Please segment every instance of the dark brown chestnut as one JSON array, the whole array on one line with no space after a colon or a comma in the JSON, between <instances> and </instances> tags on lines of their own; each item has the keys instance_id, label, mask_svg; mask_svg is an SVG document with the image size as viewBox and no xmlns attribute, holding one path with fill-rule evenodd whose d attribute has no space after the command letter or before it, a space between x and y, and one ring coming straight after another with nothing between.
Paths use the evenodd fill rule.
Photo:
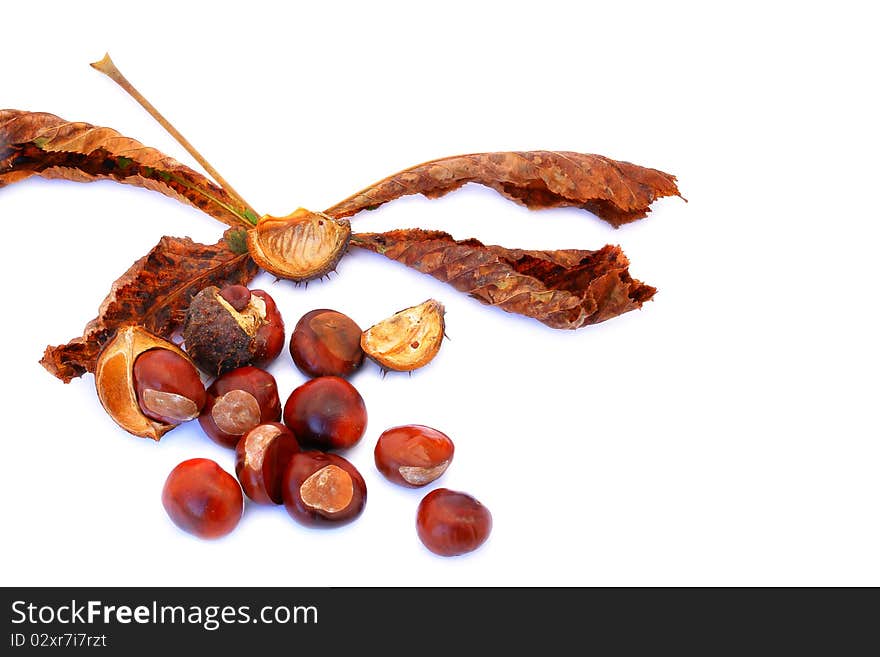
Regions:
<instances>
[{"instance_id":1,"label":"dark brown chestnut","mask_svg":"<svg viewBox=\"0 0 880 657\"><path fill-rule=\"evenodd\" d=\"M276 384L274 377L264 370L251 366L245 366L226 373L217 378L207 390L207 398L199 420L204 432L216 442L227 447L234 448L245 433L258 425L281 420L281 407Z\"/></svg>"},{"instance_id":2,"label":"dark brown chestnut","mask_svg":"<svg viewBox=\"0 0 880 657\"><path fill-rule=\"evenodd\" d=\"M374 457L377 468L386 478L395 483L409 487L421 487L439 478L449 466L454 454L454 444L447 435L435 429L421 425L405 425L389 429L382 433L377 442L374 452Z\"/></svg>"},{"instance_id":3,"label":"dark brown chestnut","mask_svg":"<svg viewBox=\"0 0 880 657\"><path fill-rule=\"evenodd\" d=\"M441 556L455 556L467 553L477 549L486 541L492 529L492 517L488 509L470 495L442 488L433 491L424 497L419 505L417 515L417 532L422 543L432 552Z\"/></svg>"},{"instance_id":4,"label":"dark brown chestnut","mask_svg":"<svg viewBox=\"0 0 880 657\"><path fill-rule=\"evenodd\" d=\"M291 517L304 525L319 526L341 525L350 522L362 513L366 502L366 485L358 470L347 460L337 455L316 451L304 451L293 455L285 472L282 490L284 505Z\"/></svg>"},{"instance_id":5,"label":"dark brown chestnut","mask_svg":"<svg viewBox=\"0 0 880 657\"><path fill-rule=\"evenodd\" d=\"M305 314L298 322L291 335L289 349L295 365L305 374L310 377L331 376L348 377L363 364L364 354L360 344L362 330L351 318L335 310L323 309L316 309Z\"/></svg>"},{"instance_id":6,"label":"dark brown chestnut","mask_svg":"<svg viewBox=\"0 0 880 657\"><path fill-rule=\"evenodd\" d=\"M301 450L291 430L282 424L273 422L258 425L243 435L236 447L236 474L246 495L255 502L262 504L279 504L283 503L282 490L283 476L290 460L294 454Z\"/></svg>"},{"instance_id":7,"label":"dark brown chestnut","mask_svg":"<svg viewBox=\"0 0 880 657\"><path fill-rule=\"evenodd\" d=\"M262 290L251 290L239 284L221 288L208 286L193 297L186 315L182 331L187 353L199 367L209 374L217 375L248 364L264 367L278 356L284 345L284 325L273 298Z\"/></svg>"},{"instance_id":8,"label":"dark brown chestnut","mask_svg":"<svg viewBox=\"0 0 880 657\"><path fill-rule=\"evenodd\" d=\"M144 415L159 422L174 425L197 418L206 401L205 389L197 370L189 360L171 350L156 348L141 353L134 361L132 376L139 406Z\"/></svg>"},{"instance_id":9,"label":"dark brown chestnut","mask_svg":"<svg viewBox=\"0 0 880 657\"><path fill-rule=\"evenodd\" d=\"M231 532L239 523L243 510L243 498L241 489L236 479L226 472L213 460L197 458L182 462L172 470L165 483L162 493L163 506L171 519L180 529L204 539L219 538Z\"/></svg>"},{"instance_id":10,"label":"dark brown chestnut","mask_svg":"<svg viewBox=\"0 0 880 657\"><path fill-rule=\"evenodd\" d=\"M286 402L284 409L284 422L294 433L301 445L323 449L345 449L357 443L363 435L367 422L366 408L363 399L356 389L345 379L338 377L320 377L309 381L294 390Z\"/></svg>"}]
</instances>

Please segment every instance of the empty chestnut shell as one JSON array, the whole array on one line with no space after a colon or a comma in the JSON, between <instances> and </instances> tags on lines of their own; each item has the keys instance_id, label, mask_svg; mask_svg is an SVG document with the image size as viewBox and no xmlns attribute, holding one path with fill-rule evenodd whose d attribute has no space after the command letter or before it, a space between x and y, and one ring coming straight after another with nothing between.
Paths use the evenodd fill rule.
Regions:
<instances>
[{"instance_id":1,"label":"empty chestnut shell","mask_svg":"<svg viewBox=\"0 0 880 657\"><path fill-rule=\"evenodd\" d=\"M400 311L364 331L361 338L361 345L364 352L384 369L398 371L412 371L429 363L438 353L445 334L445 309L441 303L430 298L423 303Z\"/></svg>"},{"instance_id":2,"label":"empty chestnut shell","mask_svg":"<svg viewBox=\"0 0 880 657\"><path fill-rule=\"evenodd\" d=\"M247 233L248 250L252 259L262 268L276 276L300 282L323 276L333 269L347 249L351 234L350 222L345 219L336 219L323 213L310 212L302 207L285 217L277 217L266 215L260 218L256 226Z\"/></svg>"}]
</instances>

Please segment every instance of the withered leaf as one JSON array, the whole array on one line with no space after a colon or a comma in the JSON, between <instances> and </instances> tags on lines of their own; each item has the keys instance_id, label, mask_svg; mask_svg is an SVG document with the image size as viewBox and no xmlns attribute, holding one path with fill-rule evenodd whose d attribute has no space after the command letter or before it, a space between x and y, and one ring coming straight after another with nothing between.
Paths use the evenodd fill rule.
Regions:
<instances>
[{"instance_id":1,"label":"withered leaf","mask_svg":"<svg viewBox=\"0 0 880 657\"><path fill-rule=\"evenodd\" d=\"M247 284L259 270L248 255L237 248L243 238L236 229L229 229L221 240L213 245L199 244L188 238L163 237L148 254L134 263L114 284L100 307L98 317L87 324L81 337L75 338L65 345L47 347L41 363L49 372L66 383L88 371L93 373L99 352L121 326L136 324L161 337L169 339L182 323L187 308L193 296L208 285Z\"/></svg>"},{"instance_id":2,"label":"withered leaf","mask_svg":"<svg viewBox=\"0 0 880 657\"><path fill-rule=\"evenodd\" d=\"M556 151L530 151L469 154L433 160L402 171L376 183L328 209L326 213L337 218L350 216L364 209L371 209L405 195L420 193L429 198L437 198L470 182L491 187L506 197L531 209L571 206L587 209L616 227L648 215L650 203L661 197L679 195L674 176L655 169L641 167L627 162L614 160L598 155Z\"/></svg>"},{"instance_id":3,"label":"withered leaf","mask_svg":"<svg viewBox=\"0 0 880 657\"><path fill-rule=\"evenodd\" d=\"M529 316L553 328L572 329L606 320L639 307L653 296L657 289L632 278L628 271L628 260L618 246L607 245L598 251L578 250L532 251L485 245L474 239L456 241L446 232L417 229L404 229L381 233L361 233L352 236L351 245L373 251L448 283L484 303L498 307L508 312Z\"/></svg>"},{"instance_id":4,"label":"withered leaf","mask_svg":"<svg viewBox=\"0 0 880 657\"><path fill-rule=\"evenodd\" d=\"M160 192L172 198L192 205L230 226L249 226L256 223L257 217L208 178L155 149L148 147L111 129L80 122L68 122L52 114L14 110L0 110L0 187L37 175L47 178L62 178L79 182L89 182L100 179L110 179Z\"/></svg>"}]
</instances>

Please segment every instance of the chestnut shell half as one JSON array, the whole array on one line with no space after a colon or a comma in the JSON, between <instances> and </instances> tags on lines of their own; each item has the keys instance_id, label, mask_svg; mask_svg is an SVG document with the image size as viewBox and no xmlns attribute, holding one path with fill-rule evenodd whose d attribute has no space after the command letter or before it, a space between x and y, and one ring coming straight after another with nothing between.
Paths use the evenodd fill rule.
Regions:
<instances>
[{"instance_id":1,"label":"chestnut shell half","mask_svg":"<svg viewBox=\"0 0 880 657\"><path fill-rule=\"evenodd\" d=\"M175 345L157 336L138 326L126 326L119 329L113 339L105 345L96 363L95 382L98 396L104 409L117 424L133 435L159 440L162 436L176 426L150 419L140 409L134 383L133 372L134 362L140 354L153 349L166 349L190 361L189 356Z\"/></svg>"}]
</instances>

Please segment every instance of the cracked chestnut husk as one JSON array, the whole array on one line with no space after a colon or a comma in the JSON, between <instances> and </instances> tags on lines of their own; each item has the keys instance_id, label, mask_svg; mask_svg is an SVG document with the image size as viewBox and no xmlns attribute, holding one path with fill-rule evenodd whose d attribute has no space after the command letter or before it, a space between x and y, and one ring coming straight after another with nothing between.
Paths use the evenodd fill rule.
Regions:
<instances>
[{"instance_id":1,"label":"cracked chestnut husk","mask_svg":"<svg viewBox=\"0 0 880 657\"><path fill-rule=\"evenodd\" d=\"M194 364L183 351L173 344L137 326L127 326L119 329L113 339L105 345L96 363L95 382L98 396L105 410L116 423L131 434L157 440L180 423L197 417L205 401L205 391Z\"/></svg>"},{"instance_id":2,"label":"cracked chestnut husk","mask_svg":"<svg viewBox=\"0 0 880 657\"><path fill-rule=\"evenodd\" d=\"M269 294L261 290L252 290L240 285L231 285L221 289L211 285L196 294L189 306L182 330L186 351L195 363L204 371L215 376L246 365L265 367L278 356L284 345L284 323L274 301Z\"/></svg>"},{"instance_id":3,"label":"cracked chestnut husk","mask_svg":"<svg viewBox=\"0 0 880 657\"><path fill-rule=\"evenodd\" d=\"M423 303L403 310L380 322L363 332L361 339L361 347L368 356L386 370L403 371L411 371L424 366L434 358L440 349L445 333L444 307L440 302L430 299Z\"/></svg>"},{"instance_id":4,"label":"cracked chestnut husk","mask_svg":"<svg viewBox=\"0 0 880 657\"><path fill-rule=\"evenodd\" d=\"M348 247L351 234L350 222L345 219L335 219L323 213L315 213L300 207L287 217L262 216L254 229L248 230L247 239L250 256L259 266L277 277L302 282L321 277L333 270Z\"/></svg>"}]
</instances>

